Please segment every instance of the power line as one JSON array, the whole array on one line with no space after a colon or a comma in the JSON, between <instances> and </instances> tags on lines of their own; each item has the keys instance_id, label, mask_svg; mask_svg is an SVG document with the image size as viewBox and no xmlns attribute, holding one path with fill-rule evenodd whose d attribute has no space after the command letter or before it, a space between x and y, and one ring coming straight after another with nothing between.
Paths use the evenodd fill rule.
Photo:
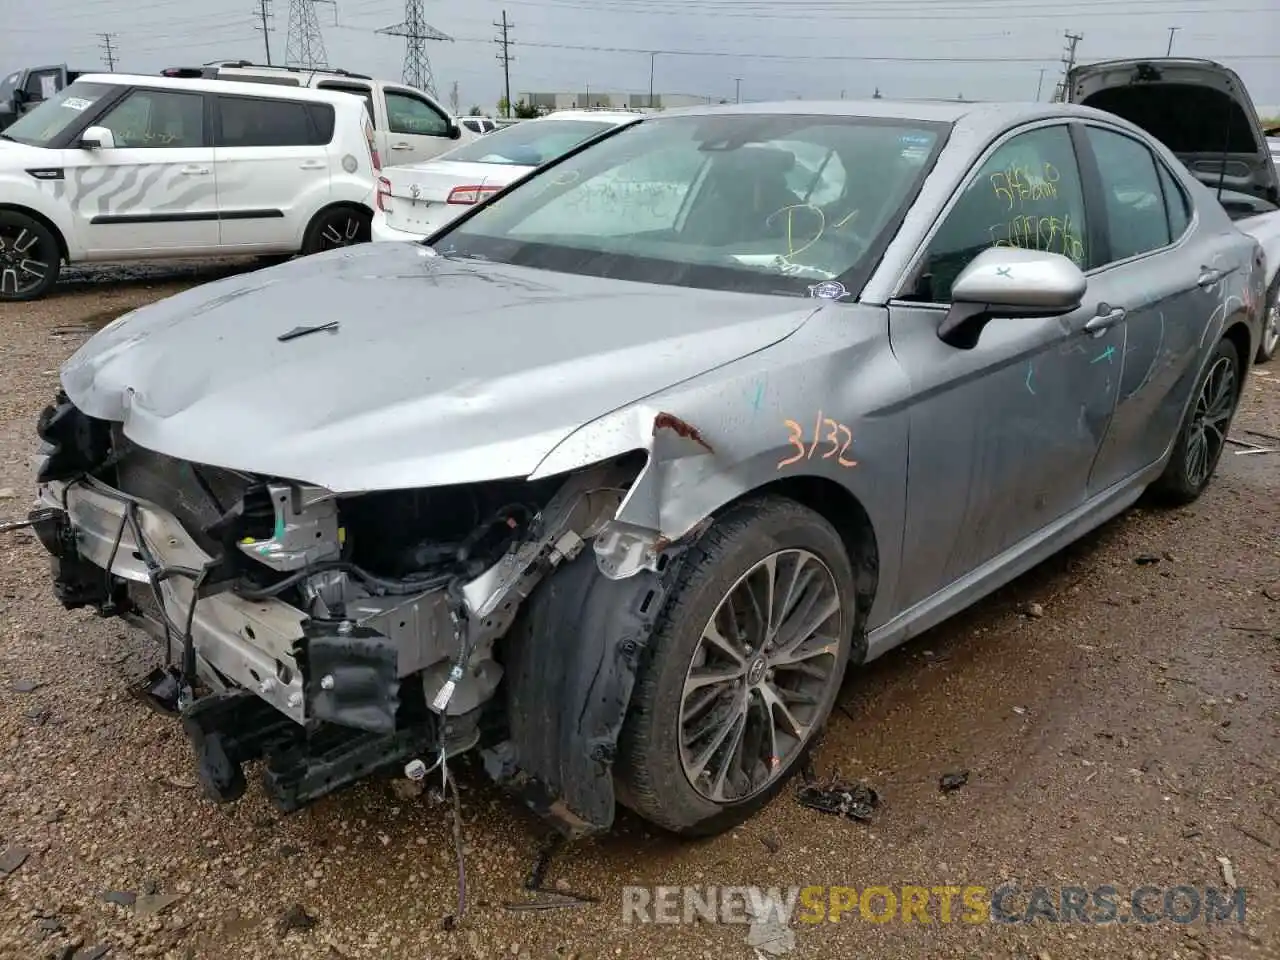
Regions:
<instances>
[{"instance_id":1,"label":"power line","mask_svg":"<svg viewBox=\"0 0 1280 960\"><path fill-rule=\"evenodd\" d=\"M269 20L271 17L271 4L272 0L259 0L260 8L257 15L260 16L261 25L254 28L262 33L265 47L266 61L267 65L272 65L270 42L270 33Z\"/></svg>"},{"instance_id":2,"label":"power line","mask_svg":"<svg viewBox=\"0 0 1280 960\"><path fill-rule=\"evenodd\" d=\"M97 35L102 38L103 61L109 72L114 72L116 60L115 51L112 44L116 34L104 32Z\"/></svg>"},{"instance_id":3,"label":"power line","mask_svg":"<svg viewBox=\"0 0 1280 960\"><path fill-rule=\"evenodd\" d=\"M433 98L436 94L433 71L425 49L425 41L452 41L453 38L426 23L422 0L406 0L404 22L377 30L379 34L403 37L407 40L402 72L403 83L428 92Z\"/></svg>"},{"instance_id":4,"label":"power line","mask_svg":"<svg viewBox=\"0 0 1280 960\"><path fill-rule=\"evenodd\" d=\"M328 68L326 49L315 9L316 4L327 3L334 7L336 21L336 0L290 0L285 64L289 66L297 66L309 69Z\"/></svg>"},{"instance_id":5,"label":"power line","mask_svg":"<svg viewBox=\"0 0 1280 960\"><path fill-rule=\"evenodd\" d=\"M508 21L506 11L502 10L502 21L493 25L501 28L501 38L495 38L495 42L499 44L500 48L497 58L503 66L505 96L504 97L504 117L509 119L511 114L510 64L513 59L509 51L510 46L509 31L514 25Z\"/></svg>"}]
</instances>

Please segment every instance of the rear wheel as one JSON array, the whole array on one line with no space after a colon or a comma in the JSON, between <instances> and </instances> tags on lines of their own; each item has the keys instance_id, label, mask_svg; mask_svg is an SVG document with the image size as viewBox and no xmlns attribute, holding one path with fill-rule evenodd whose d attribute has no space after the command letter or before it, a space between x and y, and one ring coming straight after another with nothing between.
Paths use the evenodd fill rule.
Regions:
<instances>
[{"instance_id":1,"label":"rear wheel","mask_svg":"<svg viewBox=\"0 0 1280 960\"><path fill-rule=\"evenodd\" d=\"M1265 363L1273 357L1280 343L1280 274L1278 274L1268 291L1266 300L1262 336L1255 359L1258 364Z\"/></svg>"},{"instance_id":2,"label":"rear wheel","mask_svg":"<svg viewBox=\"0 0 1280 960\"><path fill-rule=\"evenodd\" d=\"M1184 505L1196 500L1208 485L1221 457L1237 406L1240 387L1241 363L1237 348L1229 339L1223 338L1218 344L1196 389L1195 397L1181 429L1165 471L1152 486L1152 492L1160 499L1172 505Z\"/></svg>"},{"instance_id":3,"label":"rear wheel","mask_svg":"<svg viewBox=\"0 0 1280 960\"><path fill-rule=\"evenodd\" d=\"M305 255L309 255L352 245L369 242L371 238L371 215L357 207L332 207L318 213L306 231L301 252Z\"/></svg>"},{"instance_id":4,"label":"rear wheel","mask_svg":"<svg viewBox=\"0 0 1280 960\"><path fill-rule=\"evenodd\" d=\"M641 816L673 832L691 836L716 834L742 822L781 790L825 723L839 691L850 649L854 607L853 570L839 535L820 515L792 501L771 498L742 504L722 517L692 549L666 610L655 628L620 742L619 797Z\"/></svg>"},{"instance_id":5,"label":"rear wheel","mask_svg":"<svg viewBox=\"0 0 1280 960\"><path fill-rule=\"evenodd\" d=\"M10 302L34 300L44 296L58 280L61 264L61 251L55 235L45 224L26 214L9 210L0 210L0 301Z\"/></svg>"}]
</instances>

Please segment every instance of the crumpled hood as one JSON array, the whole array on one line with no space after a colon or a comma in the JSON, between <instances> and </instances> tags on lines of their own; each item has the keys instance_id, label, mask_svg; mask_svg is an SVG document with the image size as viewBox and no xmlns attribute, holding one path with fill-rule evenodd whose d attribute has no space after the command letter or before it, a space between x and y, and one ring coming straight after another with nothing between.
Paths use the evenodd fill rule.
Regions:
<instances>
[{"instance_id":1,"label":"crumpled hood","mask_svg":"<svg viewBox=\"0 0 1280 960\"><path fill-rule=\"evenodd\" d=\"M61 380L70 400L91 416L123 422L125 434L142 447L195 462L310 482L341 492L450 484L528 475L551 450L577 428L613 410L775 343L795 331L814 311L816 302L636 283L444 258L417 244L366 244L207 284L123 316L85 343L62 367ZM280 342L290 329L332 322L339 327Z\"/></svg>"}]
</instances>

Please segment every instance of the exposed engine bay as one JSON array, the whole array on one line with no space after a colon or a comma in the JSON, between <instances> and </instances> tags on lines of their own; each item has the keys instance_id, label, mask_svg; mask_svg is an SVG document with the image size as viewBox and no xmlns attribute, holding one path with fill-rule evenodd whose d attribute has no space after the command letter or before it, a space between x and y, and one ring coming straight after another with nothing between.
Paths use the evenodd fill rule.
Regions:
<instances>
[{"instance_id":1,"label":"exposed engine bay","mask_svg":"<svg viewBox=\"0 0 1280 960\"><path fill-rule=\"evenodd\" d=\"M114 424L88 417L61 394L38 424L48 454L38 473L41 503L30 519L53 559L55 592L66 608L88 606L138 625L164 645L164 662L137 691L150 705L180 715L195 749L201 783L211 799L236 800L246 791L245 764L262 761L264 789L281 810L293 810L380 769L420 759L428 764L479 747L489 772L571 835L609 827L614 813L610 766L639 657L680 551L637 535L614 517L646 461L643 451L563 476L339 496L321 487L194 464L139 448Z\"/></svg>"}]
</instances>

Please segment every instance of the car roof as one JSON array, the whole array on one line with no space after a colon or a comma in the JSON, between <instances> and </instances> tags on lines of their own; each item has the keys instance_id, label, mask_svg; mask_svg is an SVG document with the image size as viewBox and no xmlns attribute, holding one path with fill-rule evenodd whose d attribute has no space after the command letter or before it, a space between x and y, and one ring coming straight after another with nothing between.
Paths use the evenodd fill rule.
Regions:
<instances>
[{"instance_id":1,"label":"car roof","mask_svg":"<svg viewBox=\"0 0 1280 960\"><path fill-rule=\"evenodd\" d=\"M1068 117L1117 119L1114 115L1074 104L1033 102L868 99L864 100L807 101L699 106L665 111L657 116L775 115L784 116L826 116L948 123L964 127L978 133L991 133L1016 125L1037 120Z\"/></svg>"},{"instance_id":2,"label":"car roof","mask_svg":"<svg viewBox=\"0 0 1280 960\"><path fill-rule=\"evenodd\" d=\"M618 124L633 122L643 118L643 114L620 111L615 111L580 109L557 110L538 118L531 118L531 121L551 119L604 122Z\"/></svg>"},{"instance_id":3,"label":"car roof","mask_svg":"<svg viewBox=\"0 0 1280 960\"><path fill-rule=\"evenodd\" d=\"M220 79L182 78L114 73L82 74L76 81L131 86L143 86L155 89L168 89L242 94L259 98L286 99L342 105L354 102L364 107L363 100L349 93L339 91L280 85L276 85Z\"/></svg>"}]
</instances>

